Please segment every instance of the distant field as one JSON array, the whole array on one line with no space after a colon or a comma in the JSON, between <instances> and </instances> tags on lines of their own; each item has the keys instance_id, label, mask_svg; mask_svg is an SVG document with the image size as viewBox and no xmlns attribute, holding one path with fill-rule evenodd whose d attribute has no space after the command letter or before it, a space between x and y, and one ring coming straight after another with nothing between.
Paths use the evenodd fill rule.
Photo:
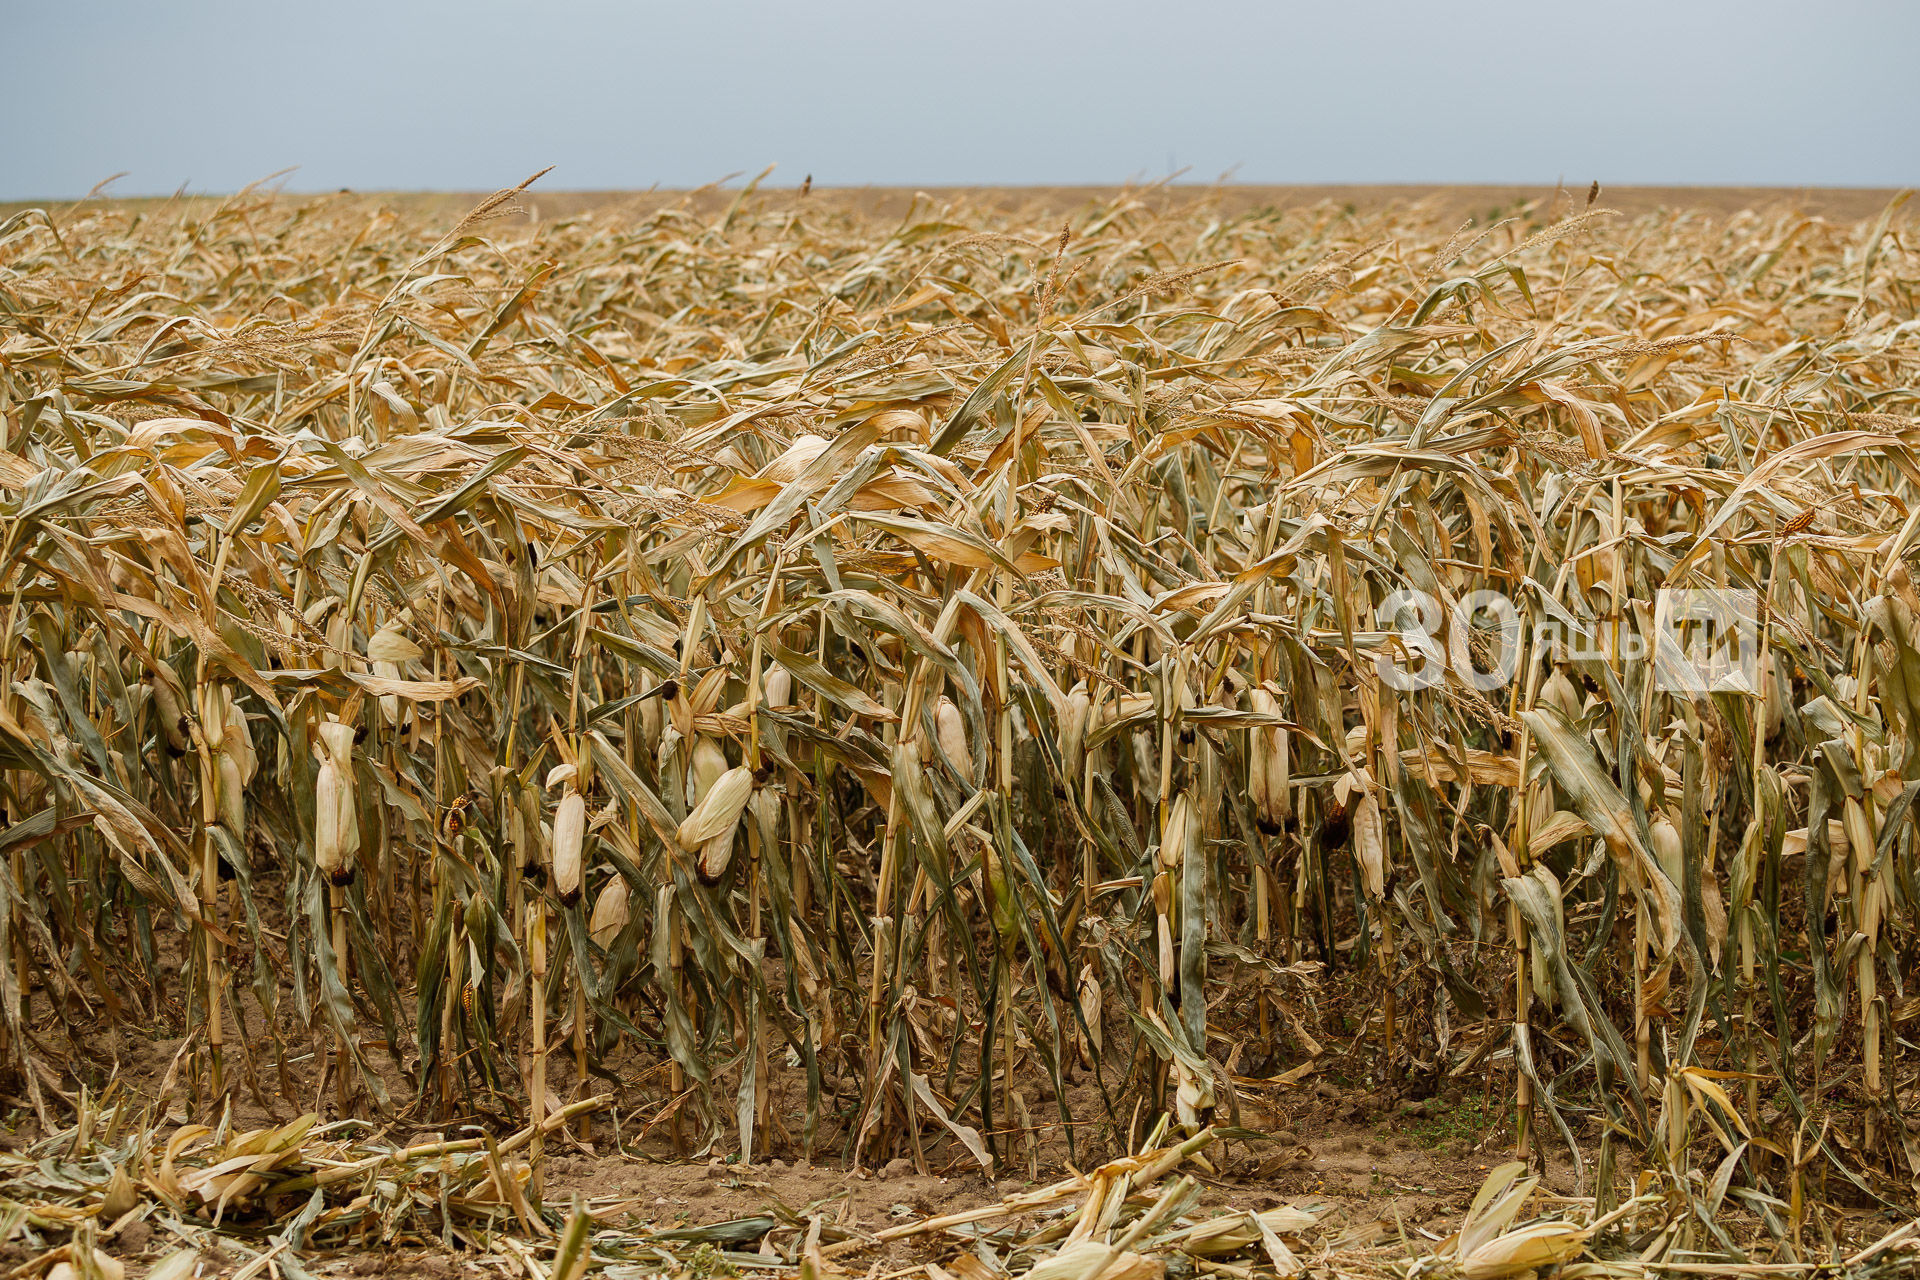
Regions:
<instances>
[{"instance_id":1,"label":"distant field","mask_svg":"<svg viewBox=\"0 0 1920 1280\"><path fill-rule=\"evenodd\" d=\"M1265 207L1296 208L1325 202L1368 210L1416 202L1428 202L1438 211L1463 218L1533 200L1551 200L1552 186L1408 185L1186 185L1135 188L1142 199L1157 208L1212 201L1230 215ZM1606 187L1601 203L1631 215L1664 209L1694 210L1722 216L1744 209L1788 205L1807 213L1838 220L1855 220L1875 215L1898 192L1892 189L1848 188L1704 187ZM993 187L817 187L811 197L877 214L904 213L916 196L1031 214L1044 209L1065 209L1108 201L1128 189L1118 186ZM670 202L684 192L562 192L539 196L534 202L542 216L560 216L581 209L630 202L639 207ZM706 193L703 199L722 204L733 197L729 190ZM1569 182L1568 191L1583 200L1587 184ZM449 205L464 208L471 195L448 197ZM770 183L763 188L772 194L781 187Z\"/></svg>"},{"instance_id":2,"label":"distant field","mask_svg":"<svg viewBox=\"0 0 1920 1280\"><path fill-rule=\"evenodd\" d=\"M1189 185L1166 186L860 187L815 186L809 198L818 203L878 215L903 215L917 198L1029 216L1104 202L1129 189L1156 210L1214 201L1229 216L1264 207L1299 208L1326 202L1367 211L1420 202L1449 217L1478 216L1534 200L1551 201L1552 186L1395 184ZM1607 186L1600 202L1629 215L1665 210L1695 211L1721 217L1745 209L1787 207L1835 221L1855 221L1876 215L1898 192L1889 188L1722 186ZM626 205L641 213L691 197L694 208L723 208L739 192L736 184L728 187L542 192L529 198L529 207L540 218L564 217L584 210ZM361 195L386 195L424 216L440 209L456 216L472 206L484 192L356 192ZM795 191L797 184L784 176L761 185L768 196ZM0 203L1 211L71 201L27 200ZM1570 181L1567 191L1584 200L1585 184ZM144 198L117 202L135 206L159 201Z\"/></svg>"}]
</instances>

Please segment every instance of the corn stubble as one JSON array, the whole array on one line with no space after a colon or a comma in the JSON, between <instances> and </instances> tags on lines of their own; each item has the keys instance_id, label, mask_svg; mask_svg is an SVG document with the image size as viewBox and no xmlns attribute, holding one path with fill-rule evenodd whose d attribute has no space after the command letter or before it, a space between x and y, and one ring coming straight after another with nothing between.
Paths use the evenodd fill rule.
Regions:
<instances>
[{"instance_id":1,"label":"corn stubble","mask_svg":"<svg viewBox=\"0 0 1920 1280\"><path fill-rule=\"evenodd\" d=\"M1033 1159L1022 1129L1135 1144L1163 1112L1188 1132L1325 1068L1422 1089L1505 1080L1523 1153L1567 1146L1597 1219L1658 1184L1710 1211L1672 1226L1667 1247L1713 1246L1713 1213L1738 1201L1792 1250L1819 1240L1832 1201L1911 1203L1919 1164L1903 1028L1917 1010L1913 801L1920 779L1913 263L1897 213L1857 229L1781 214L1624 221L1539 207L1450 235L1419 210L1266 212L1228 220L1134 196L1075 214L1065 233L963 205L873 225L817 199L748 193L715 218L683 208L506 225L510 188L445 235L359 201L263 198L23 213L0 222L5 850L0 1022L15 1088L52 1128L77 1086L49 1045L109 1023L190 1028L168 1102L210 1116L234 1092L347 1114L526 1114L536 1173L550 1115L604 1074L626 1082L642 1131L678 1147L1004 1167ZM1562 661L1548 630L1646 634L1659 587L1747 588L1764 611L1759 688L1677 694L1622 645ZM1489 652L1487 632L1444 619L1429 650L1393 635L1379 607L1402 588L1453 602L1490 588L1519 606L1518 673L1488 693L1460 673ZM1505 1229L1512 1214L1456 1251L1465 1275L1513 1275L1575 1255L1587 1228ZM1431 689L1397 691L1375 666L1445 653L1455 668Z\"/></svg>"}]
</instances>

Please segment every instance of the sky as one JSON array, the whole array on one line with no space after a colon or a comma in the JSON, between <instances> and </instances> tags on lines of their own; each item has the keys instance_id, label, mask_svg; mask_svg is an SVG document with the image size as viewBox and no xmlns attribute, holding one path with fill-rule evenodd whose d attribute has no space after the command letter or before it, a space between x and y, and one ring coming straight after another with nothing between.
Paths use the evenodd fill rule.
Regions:
<instances>
[{"instance_id":1,"label":"sky","mask_svg":"<svg viewBox=\"0 0 1920 1280\"><path fill-rule=\"evenodd\" d=\"M689 187L778 164L770 183L826 186L1121 183L1186 171L1183 180L1273 183L1552 183L1902 186L1920 181L1920 5L1910 0L1312 0L885 0L322 0L0 0L7 127L0 135L0 199L75 198L119 171L115 195L229 191L293 165L286 190L495 189L551 163L545 190Z\"/></svg>"}]
</instances>

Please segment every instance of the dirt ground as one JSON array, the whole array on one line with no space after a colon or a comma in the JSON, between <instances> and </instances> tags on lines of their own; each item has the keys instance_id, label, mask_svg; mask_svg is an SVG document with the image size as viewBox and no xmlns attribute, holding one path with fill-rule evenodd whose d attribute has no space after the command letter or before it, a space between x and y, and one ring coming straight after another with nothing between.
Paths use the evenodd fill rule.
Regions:
<instances>
[{"instance_id":1,"label":"dirt ground","mask_svg":"<svg viewBox=\"0 0 1920 1280\"><path fill-rule=\"evenodd\" d=\"M1476 1142L1464 1137L1428 1145L1399 1114L1360 1124L1335 1121L1275 1133L1273 1142L1234 1141L1211 1152L1219 1176L1204 1179L1202 1205L1263 1211L1286 1203L1323 1212L1342 1229L1374 1222L1402 1223L1410 1233L1423 1227L1437 1239L1452 1230L1492 1166L1510 1158L1503 1125ZM721 1158L702 1164L653 1164L626 1157L555 1155L550 1163L549 1196L622 1197L632 1200L634 1213L663 1227L695 1226L765 1212L770 1196L794 1209L825 1207L830 1221L871 1231L911 1218L969 1208L1070 1175L1066 1166L1042 1164L1038 1180L1026 1170L992 1181L978 1171L917 1175L905 1159L876 1170L852 1172L822 1165L797 1166L777 1158L742 1167ZM1551 1191L1572 1192L1571 1169L1562 1155L1543 1182Z\"/></svg>"},{"instance_id":2,"label":"dirt ground","mask_svg":"<svg viewBox=\"0 0 1920 1280\"><path fill-rule=\"evenodd\" d=\"M1247 1081L1239 1093L1240 1125L1260 1138L1231 1138L1208 1149L1214 1173L1202 1175L1201 1209L1267 1210L1286 1204L1316 1212L1326 1238L1361 1243L1403 1236L1415 1253L1451 1233L1492 1167L1512 1158L1510 1090L1498 1080L1489 1096L1478 1082L1416 1099L1417 1090L1361 1089L1311 1077L1296 1084ZM676 1162L663 1124L636 1135L657 1104L631 1096L617 1102L624 1144L615 1145L613 1116L596 1114L588 1141L549 1138L546 1199L563 1205L577 1194L601 1218L637 1228L675 1231L785 1210L822 1214L829 1224L869 1233L923 1217L985 1205L1092 1167L1120 1152L1112 1134L1082 1125L1073 1159L1051 1125L1028 1150L1017 1141L994 1179L982 1174L955 1142L926 1133L928 1175L897 1158L862 1170L841 1167L837 1139L808 1166L789 1153L741 1165L733 1154ZM307 1269L328 1274L451 1274L498 1263L434 1249L401 1249L324 1254ZM158 1091L181 1041L130 1036L120 1039L121 1085L147 1097ZM240 1129L286 1119L312 1106L313 1077L298 1071L299 1097L268 1092L274 1115L237 1096L233 1121ZM173 1246L163 1234L141 1228L102 1243L137 1272ZM907 1269L953 1247L917 1241L859 1257L856 1272L876 1264L882 1274ZM409 1120L403 1111L389 1137L415 1143L453 1134L458 1122ZM1542 1185L1548 1192L1576 1193L1574 1169L1556 1140ZM1069 1092L1075 1114L1099 1114L1092 1087L1084 1082ZM801 1130L803 1104L782 1097L786 1130ZM185 1120L183 1095L176 1091L172 1119ZM1034 1118L1056 1114L1051 1103L1039 1103ZM398 1099L409 1093L397 1077L391 1083ZM1233 1123L1223 1105L1214 1122Z\"/></svg>"},{"instance_id":3,"label":"dirt ground","mask_svg":"<svg viewBox=\"0 0 1920 1280\"><path fill-rule=\"evenodd\" d=\"M1439 1238L1451 1231L1492 1167L1512 1158L1511 1112L1498 1094L1490 1104L1476 1091L1412 1100L1387 1091L1350 1091L1326 1082L1308 1081L1241 1098L1243 1127L1262 1135L1259 1140L1230 1139L1208 1150L1216 1175L1203 1177L1203 1206L1264 1210L1286 1204L1317 1209L1342 1230L1377 1222ZM662 1225L699 1225L763 1212L770 1196L795 1209L822 1204L840 1224L875 1230L905 1219L973 1207L1088 1169L1119 1152L1084 1125L1076 1160L1068 1160L1064 1143L1051 1133L1035 1146L1031 1164L1017 1150L991 1181L952 1143L935 1143L928 1148L928 1167L941 1173L916 1174L909 1160L895 1159L876 1169L849 1171L826 1161L808 1168L775 1157L741 1168L728 1157L693 1165L652 1163L630 1157L554 1152L548 1194L619 1195L635 1200L634 1211ZM1543 1188L1572 1195L1576 1178L1563 1146L1548 1163ZM1081 1097L1074 1110L1098 1111ZM1214 1123L1230 1124L1223 1107Z\"/></svg>"}]
</instances>

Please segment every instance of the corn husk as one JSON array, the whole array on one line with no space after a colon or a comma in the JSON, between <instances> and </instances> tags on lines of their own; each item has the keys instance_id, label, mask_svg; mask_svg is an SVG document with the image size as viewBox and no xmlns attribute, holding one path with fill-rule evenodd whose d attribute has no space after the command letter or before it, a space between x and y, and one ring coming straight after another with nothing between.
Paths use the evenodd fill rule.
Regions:
<instances>
[{"instance_id":1,"label":"corn husk","mask_svg":"<svg viewBox=\"0 0 1920 1280\"><path fill-rule=\"evenodd\" d=\"M694 688L689 708L693 716L705 716L718 708L732 673L727 667L717 666L705 674Z\"/></svg>"},{"instance_id":2,"label":"corn husk","mask_svg":"<svg viewBox=\"0 0 1920 1280\"><path fill-rule=\"evenodd\" d=\"M731 834L753 791L752 769L742 765L719 775L676 831L676 841L684 851L692 853L724 833Z\"/></svg>"},{"instance_id":3,"label":"corn husk","mask_svg":"<svg viewBox=\"0 0 1920 1280\"><path fill-rule=\"evenodd\" d=\"M577 899L580 891L586 820L586 804L584 796L569 786L556 811L552 841L552 863L553 885L562 902L568 904Z\"/></svg>"},{"instance_id":4,"label":"corn husk","mask_svg":"<svg viewBox=\"0 0 1920 1280\"><path fill-rule=\"evenodd\" d=\"M1172 1063L1172 1075L1175 1082L1175 1116L1181 1127L1189 1133L1198 1131L1205 1121L1205 1112L1210 1111L1214 1104L1211 1078L1189 1069L1184 1061L1176 1057Z\"/></svg>"},{"instance_id":5,"label":"corn husk","mask_svg":"<svg viewBox=\"0 0 1920 1280\"><path fill-rule=\"evenodd\" d=\"M366 655L371 662L392 664L397 671L399 665L426 658L426 652L397 628L389 627L376 632L368 641Z\"/></svg>"},{"instance_id":6,"label":"corn husk","mask_svg":"<svg viewBox=\"0 0 1920 1280\"><path fill-rule=\"evenodd\" d=\"M1376 901L1382 900L1385 892L1386 858L1383 822L1376 796L1369 789L1354 806L1352 816L1352 833L1354 853L1361 869L1366 893Z\"/></svg>"},{"instance_id":7,"label":"corn husk","mask_svg":"<svg viewBox=\"0 0 1920 1280\"><path fill-rule=\"evenodd\" d=\"M982 837L980 841L982 849L982 871L990 904L990 916L996 932L1002 938L1013 937L1018 923L1012 883L1007 875L997 848L991 837Z\"/></svg>"},{"instance_id":8,"label":"corn husk","mask_svg":"<svg viewBox=\"0 0 1920 1280\"><path fill-rule=\"evenodd\" d=\"M764 708L790 712L793 708L793 680L790 672L778 663L769 664L762 677L762 704ZM769 717L761 717L760 730L763 740L777 759L790 751L789 733L786 727Z\"/></svg>"},{"instance_id":9,"label":"corn husk","mask_svg":"<svg viewBox=\"0 0 1920 1280\"><path fill-rule=\"evenodd\" d=\"M136 1186L123 1165L116 1163L102 1200L101 1212L104 1220L110 1222L118 1218L136 1207L140 1199Z\"/></svg>"},{"instance_id":10,"label":"corn husk","mask_svg":"<svg viewBox=\"0 0 1920 1280\"><path fill-rule=\"evenodd\" d=\"M1262 1238L1262 1227L1276 1234L1295 1234L1312 1228L1318 1219L1313 1213L1291 1206L1280 1206L1255 1215L1251 1213L1225 1214L1200 1223L1186 1233L1179 1244L1181 1251L1193 1256L1210 1257L1237 1252L1258 1246Z\"/></svg>"},{"instance_id":11,"label":"corn husk","mask_svg":"<svg viewBox=\"0 0 1920 1280\"><path fill-rule=\"evenodd\" d=\"M508 831L509 841L523 874L530 876L541 876L545 874L547 851L539 836L538 803L530 789L523 786L510 786L506 794L508 809Z\"/></svg>"},{"instance_id":12,"label":"corn husk","mask_svg":"<svg viewBox=\"0 0 1920 1280\"><path fill-rule=\"evenodd\" d=\"M1460 1261L1460 1271L1466 1280L1507 1280L1568 1262L1584 1249L1587 1231L1570 1222L1535 1222L1515 1229L1477 1246Z\"/></svg>"},{"instance_id":13,"label":"corn husk","mask_svg":"<svg viewBox=\"0 0 1920 1280\"><path fill-rule=\"evenodd\" d=\"M124 1280L125 1274L124 1266L120 1260L95 1247L91 1252L91 1275L98 1280ZM45 1280L88 1280L81 1268L69 1261L62 1261L53 1265L46 1273Z\"/></svg>"},{"instance_id":14,"label":"corn husk","mask_svg":"<svg viewBox=\"0 0 1920 1280\"><path fill-rule=\"evenodd\" d=\"M216 803L221 825L237 837L244 837L246 807L244 778L240 759L230 743L228 749L222 750L216 758Z\"/></svg>"},{"instance_id":15,"label":"corn husk","mask_svg":"<svg viewBox=\"0 0 1920 1280\"><path fill-rule=\"evenodd\" d=\"M329 756L336 765L344 768L350 765L356 731L355 726L334 721L328 721L318 726L318 734Z\"/></svg>"},{"instance_id":16,"label":"corn husk","mask_svg":"<svg viewBox=\"0 0 1920 1280\"><path fill-rule=\"evenodd\" d=\"M1292 792L1290 774L1291 736L1286 728L1277 728L1272 731L1272 747L1268 760L1267 788L1270 807L1269 818L1274 824L1283 825L1292 812Z\"/></svg>"},{"instance_id":17,"label":"corn husk","mask_svg":"<svg viewBox=\"0 0 1920 1280\"><path fill-rule=\"evenodd\" d=\"M1271 823L1273 811L1271 791L1271 759L1274 747L1272 729L1256 728L1250 732L1248 773L1247 777L1249 797L1257 816ZM1249 709L1257 714L1277 715L1278 702L1265 688L1255 687L1248 693Z\"/></svg>"},{"instance_id":18,"label":"corn husk","mask_svg":"<svg viewBox=\"0 0 1920 1280\"><path fill-rule=\"evenodd\" d=\"M663 692L665 720L683 739L693 735L694 714L689 690L683 685Z\"/></svg>"},{"instance_id":19,"label":"corn husk","mask_svg":"<svg viewBox=\"0 0 1920 1280\"><path fill-rule=\"evenodd\" d=\"M1847 839L1853 870L1857 872L1865 872L1872 864L1875 855L1876 843L1872 828L1869 824L1866 808L1858 798L1848 797L1843 804L1842 823Z\"/></svg>"},{"instance_id":20,"label":"corn husk","mask_svg":"<svg viewBox=\"0 0 1920 1280\"><path fill-rule=\"evenodd\" d=\"M1173 869L1181 867L1185 856L1192 805L1184 790L1174 799L1165 824L1159 848L1159 862L1162 867Z\"/></svg>"},{"instance_id":21,"label":"corn husk","mask_svg":"<svg viewBox=\"0 0 1920 1280\"><path fill-rule=\"evenodd\" d=\"M1776 655L1769 658L1768 669L1765 673L1766 687L1764 733L1765 740L1770 742L1779 736L1785 721L1787 706L1787 691L1790 687L1788 677L1780 658Z\"/></svg>"},{"instance_id":22,"label":"corn husk","mask_svg":"<svg viewBox=\"0 0 1920 1280\"><path fill-rule=\"evenodd\" d=\"M608 881L595 899L589 922L589 935L597 946L605 949L630 921L629 887L621 875L615 874Z\"/></svg>"},{"instance_id":23,"label":"corn husk","mask_svg":"<svg viewBox=\"0 0 1920 1280\"><path fill-rule=\"evenodd\" d=\"M661 698L656 697L647 697L640 701L638 714L641 736L649 754L657 753L660 741L664 720Z\"/></svg>"},{"instance_id":24,"label":"corn husk","mask_svg":"<svg viewBox=\"0 0 1920 1280\"><path fill-rule=\"evenodd\" d=\"M692 753L688 799L689 805L695 805L706 796L713 786L728 771L728 763L723 750L717 740L710 736L703 735L696 740Z\"/></svg>"},{"instance_id":25,"label":"corn husk","mask_svg":"<svg viewBox=\"0 0 1920 1280\"><path fill-rule=\"evenodd\" d=\"M1091 698L1086 682L1077 683L1068 695L1066 711L1062 721L1060 739L1063 773L1070 784L1077 784L1083 775L1085 759L1085 740L1091 718Z\"/></svg>"},{"instance_id":26,"label":"corn husk","mask_svg":"<svg viewBox=\"0 0 1920 1280\"><path fill-rule=\"evenodd\" d=\"M1175 957L1171 921L1173 905L1173 882L1170 872L1161 871L1152 878L1151 888L1156 914L1156 943L1158 970L1162 986L1171 987L1173 981Z\"/></svg>"},{"instance_id":27,"label":"corn husk","mask_svg":"<svg viewBox=\"0 0 1920 1280\"><path fill-rule=\"evenodd\" d=\"M165 675L154 674L151 679L152 700L167 750L175 756L183 754L189 748L188 723L183 710L184 703L183 694L168 671Z\"/></svg>"},{"instance_id":28,"label":"corn husk","mask_svg":"<svg viewBox=\"0 0 1920 1280\"><path fill-rule=\"evenodd\" d=\"M755 790L749 801L749 811L757 828L762 852L776 847L779 836L780 819L784 811L782 796L773 789L761 788Z\"/></svg>"},{"instance_id":29,"label":"corn husk","mask_svg":"<svg viewBox=\"0 0 1920 1280\"><path fill-rule=\"evenodd\" d=\"M1556 667L1541 686L1538 701L1556 708L1571 721L1577 721L1582 711L1582 699L1572 682L1561 668Z\"/></svg>"},{"instance_id":30,"label":"corn husk","mask_svg":"<svg viewBox=\"0 0 1920 1280\"><path fill-rule=\"evenodd\" d=\"M1558 1007L1559 991L1553 976L1552 959L1544 946L1532 946L1527 951L1534 994L1550 1010ZM1538 862L1530 873L1541 880L1547 887L1561 935L1565 934L1565 917L1560 880L1546 863Z\"/></svg>"},{"instance_id":31,"label":"corn husk","mask_svg":"<svg viewBox=\"0 0 1920 1280\"><path fill-rule=\"evenodd\" d=\"M331 879L337 878L345 864L344 840L341 829L341 796L342 786L339 771L330 759L320 765L315 782L315 820L314 853L317 868Z\"/></svg>"},{"instance_id":32,"label":"corn husk","mask_svg":"<svg viewBox=\"0 0 1920 1280\"><path fill-rule=\"evenodd\" d=\"M774 708L784 708L792 705L792 677L785 667L776 663L769 665L763 675L762 688L764 705Z\"/></svg>"},{"instance_id":33,"label":"corn husk","mask_svg":"<svg viewBox=\"0 0 1920 1280\"><path fill-rule=\"evenodd\" d=\"M1666 814L1662 813L1653 817L1649 825L1652 851L1661 868L1676 885L1684 882L1684 855L1682 838L1676 826Z\"/></svg>"},{"instance_id":34,"label":"corn husk","mask_svg":"<svg viewBox=\"0 0 1920 1280\"><path fill-rule=\"evenodd\" d=\"M935 711L935 728L939 745L952 767L961 772L963 776L972 776L973 763L968 744L963 716L956 704L945 694L938 699Z\"/></svg>"},{"instance_id":35,"label":"corn husk","mask_svg":"<svg viewBox=\"0 0 1920 1280\"><path fill-rule=\"evenodd\" d=\"M1091 1067L1103 1047L1103 1030L1102 1023L1103 989L1093 966L1085 964L1078 978L1077 1001L1085 1028L1085 1035L1081 1045L1081 1058L1084 1065Z\"/></svg>"},{"instance_id":36,"label":"corn husk","mask_svg":"<svg viewBox=\"0 0 1920 1280\"><path fill-rule=\"evenodd\" d=\"M172 1251L150 1268L146 1274L146 1280L186 1280L194 1274L200 1263L200 1255L195 1249L183 1248Z\"/></svg>"},{"instance_id":37,"label":"corn husk","mask_svg":"<svg viewBox=\"0 0 1920 1280\"><path fill-rule=\"evenodd\" d=\"M352 762L354 726L330 720L318 726L319 741L315 753L323 760L316 782L316 819L315 852L316 863L336 885L349 882L353 874L353 860L360 847L359 816L356 804Z\"/></svg>"},{"instance_id":38,"label":"corn husk","mask_svg":"<svg viewBox=\"0 0 1920 1280\"><path fill-rule=\"evenodd\" d=\"M226 722L223 749L234 755L243 785L251 783L258 771L258 757L246 714L229 697L226 708Z\"/></svg>"},{"instance_id":39,"label":"corn husk","mask_svg":"<svg viewBox=\"0 0 1920 1280\"><path fill-rule=\"evenodd\" d=\"M701 879L708 883L715 883L724 877L731 864L735 846L736 830L731 827L706 841L700 848L695 862L696 872Z\"/></svg>"},{"instance_id":40,"label":"corn husk","mask_svg":"<svg viewBox=\"0 0 1920 1280\"><path fill-rule=\"evenodd\" d=\"M1083 1238L1044 1258L1026 1273L1026 1280L1158 1280L1166 1274L1166 1264L1158 1258L1131 1252L1122 1252L1111 1244Z\"/></svg>"},{"instance_id":41,"label":"corn husk","mask_svg":"<svg viewBox=\"0 0 1920 1280\"><path fill-rule=\"evenodd\" d=\"M224 687L216 684L208 684L200 687L197 692L197 709L202 737L211 751L218 751L224 741L228 706Z\"/></svg>"}]
</instances>

